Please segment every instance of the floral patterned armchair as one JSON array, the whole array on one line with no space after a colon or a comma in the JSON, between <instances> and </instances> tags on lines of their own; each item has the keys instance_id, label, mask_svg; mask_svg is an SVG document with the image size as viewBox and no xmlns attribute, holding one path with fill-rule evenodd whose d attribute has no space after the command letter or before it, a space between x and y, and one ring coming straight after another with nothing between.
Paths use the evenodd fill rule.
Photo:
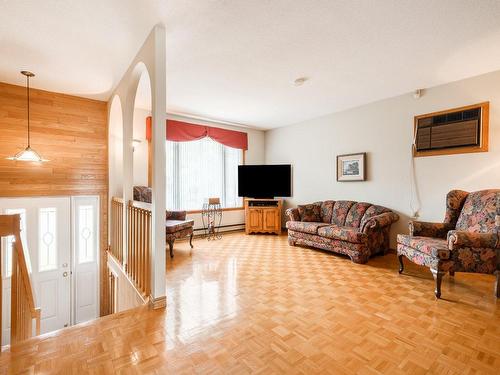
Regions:
<instances>
[{"instance_id":1,"label":"floral patterned armchair","mask_svg":"<svg viewBox=\"0 0 500 375\"><path fill-rule=\"evenodd\" d=\"M173 248L175 240L189 236L189 243L191 248L193 248L192 244L194 220L186 220L187 211L166 211L165 223L166 241L169 246L170 257L173 258L174 255ZM133 194L134 200L148 203L152 203L152 188L145 186L133 186Z\"/></svg>"},{"instance_id":2,"label":"floral patterned armchair","mask_svg":"<svg viewBox=\"0 0 500 375\"><path fill-rule=\"evenodd\" d=\"M436 281L435 294L438 299L441 295L441 284L443 275L448 272L453 276L455 272L470 272L496 275L495 294L500 298L500 242L499 238L500 226L500 190L491 189L469 193L461 190L453 190L448 193L446 203L446 215L443 223L433 223L414 221L409 222L410 235L398 235L397 253L400 264L399 274L404 271L403 256L417 264L429 267Z\"/></svg>"}]
</instances>

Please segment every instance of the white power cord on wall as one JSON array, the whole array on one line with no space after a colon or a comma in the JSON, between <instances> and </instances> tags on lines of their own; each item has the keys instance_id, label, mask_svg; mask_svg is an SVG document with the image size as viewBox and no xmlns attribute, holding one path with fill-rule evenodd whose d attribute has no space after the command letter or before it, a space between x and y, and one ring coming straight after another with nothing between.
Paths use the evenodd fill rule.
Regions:
<instances>
[{"instance_id":1,"label":"white power cord on wall","mask_svg":"<svg viewBox=\"0 0 500 375\"><path fill-rule=\"evenodd\" d=\"M412 216L415 219L419 217L420 203L418 192L416 177L415 168L415 162L414 151L416 151L416 143L418 128L416 128L414 134L413 141L411 147L410 170L410 198L409 202Z\"/></svg>"}]
</instances>

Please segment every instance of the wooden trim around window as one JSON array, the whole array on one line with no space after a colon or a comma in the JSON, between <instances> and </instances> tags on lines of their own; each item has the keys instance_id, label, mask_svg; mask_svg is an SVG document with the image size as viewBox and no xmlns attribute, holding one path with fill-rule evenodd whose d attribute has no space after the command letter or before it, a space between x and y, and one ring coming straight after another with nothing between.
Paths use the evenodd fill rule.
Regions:
<instances>
[{"instance_id":1,"label":"wooden trim around window","mask_svg":"<svg viewBox=\"0 0 500 375\"><path fill-rule=\"evenodd\" d=\"M482 102L482 103L444 110L416 116L414 118L413 133L415 137L418 120L422 118L466 110L479 107L481 108L480 141L480 146L468 146L451 148L436 150L416 151L416 147L413 147L413 156L416 157L435 156L440 155L450 155L466 153L488 152L489 130L489 102Z\"/></svg>"}]
</instances>

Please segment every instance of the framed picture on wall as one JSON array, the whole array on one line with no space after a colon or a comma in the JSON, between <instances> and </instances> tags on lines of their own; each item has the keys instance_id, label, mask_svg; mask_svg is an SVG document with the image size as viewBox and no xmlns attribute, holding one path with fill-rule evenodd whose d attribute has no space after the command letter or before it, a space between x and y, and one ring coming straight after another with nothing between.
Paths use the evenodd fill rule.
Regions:
<instances>
[{"instance_id":1,"label":"framed picture on wall","mask_svg":"<svg viewBox=\"0 0 500 375\"><path fill-rule=\"evenodd\" d=\"M365 167L366 153L357 153L353 154L338 155L336 160L337 162L337 181L366 181L366 171Z\"/></svg>"}]
</instances>

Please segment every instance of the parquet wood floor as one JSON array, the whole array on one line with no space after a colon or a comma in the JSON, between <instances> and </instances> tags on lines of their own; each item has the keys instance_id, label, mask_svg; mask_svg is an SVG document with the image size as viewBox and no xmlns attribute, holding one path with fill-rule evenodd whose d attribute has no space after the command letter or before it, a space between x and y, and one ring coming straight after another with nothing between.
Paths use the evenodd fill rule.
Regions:
<instances>
[{"instance_id":1,"label":"parquet wood floor","mask_svg":"<svg viewBox=\"0 0 500 375\"><path fill-rule=\"evenodd\" d=\"M153 373L164 374L500 374L500 302L493 297L493 277L458 273L453 280L446 276L443 282L443 300L435 300L433 293L433 281L429 270L408 264L404 275L398 275L395 253L373 258L367 265L352 264L347 258L311 249L287 246L286 236L248 236L235 232L215 242L197 239L192 253L187 243L176 243L176 257L167 267L168 311L151 311L144 308L128 311L27 341L0 355L0 373L121 374Z\"/></svg>"}]
</instances>

